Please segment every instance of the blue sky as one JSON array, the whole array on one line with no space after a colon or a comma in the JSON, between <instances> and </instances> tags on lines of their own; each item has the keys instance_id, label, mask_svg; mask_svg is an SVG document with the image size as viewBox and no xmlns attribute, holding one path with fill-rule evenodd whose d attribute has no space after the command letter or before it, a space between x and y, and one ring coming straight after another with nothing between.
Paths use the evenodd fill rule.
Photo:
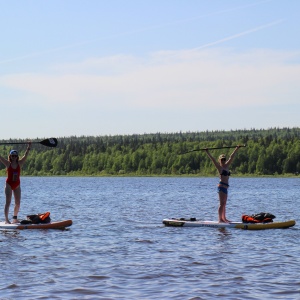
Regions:
<instances>
[{"instance_id":1,"label":"blue sky","mask_svg":"<svg viewBox=\"0 0 300 300\"><path fill-rule=\"evenodd\" d=\"M137 134L163 132L251 129L265 129L273 127L299 127L300 95L300 1L296 0L144 0L42 0L9 1L0 0L1 49L0 54L0 101L2 109L0 139L25 138L63 137L89 135Z\"/></svg>"}]
</instances>

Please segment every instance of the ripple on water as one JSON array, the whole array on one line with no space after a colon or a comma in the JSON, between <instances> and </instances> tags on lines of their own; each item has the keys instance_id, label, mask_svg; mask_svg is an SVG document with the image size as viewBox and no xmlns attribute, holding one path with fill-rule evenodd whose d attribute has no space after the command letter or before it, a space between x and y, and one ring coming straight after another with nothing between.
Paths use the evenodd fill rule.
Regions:
<instances>
[{"instance_id":1,"label":"ripple on water","mask_svg":"<svg viewBox=\"0 0 300 300\"><path fill-rule=\"evenodd\" d=\"M0 260L1 264L0 283L0 296L9 299L89 299L219 299L299 299L299 228L298 223L293 229L252 232L239 230L204 228L176 228L164 227L160 222L167 217L191 217L216 220L218 204L215 190L216 178L30 178L24 178L21 214L49 210L53 219L73 218L73 227L65 231L0 231ZM266 211L275 214L278 220L294 218L300 221L299 188L299 180L232 178L227 211L230 219L240 219L242 214Z\"/></svg>"}]
</instances>

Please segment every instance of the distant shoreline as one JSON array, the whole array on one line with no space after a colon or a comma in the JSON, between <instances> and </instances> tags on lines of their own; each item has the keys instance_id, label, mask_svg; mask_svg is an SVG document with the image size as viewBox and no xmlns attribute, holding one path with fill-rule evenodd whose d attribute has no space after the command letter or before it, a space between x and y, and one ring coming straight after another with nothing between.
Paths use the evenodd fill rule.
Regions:
<instances>
[{"instance_id":1,"label":"distant shoreline","mask_svg":"<svg viewBox=\"0 0 300 300\"><path fill-rule=\"evenodd\" d=\"M169 175L154 175L156 174L148 175L126 174L117 175L113 174L98 174L92 175L88 174L79 174L73 175L75 174L55 175L44 174L42 175L22 175L23 178L28 177L88 177L95 177L93 178L100 177L104 177L102 178L109 177L121 178L132 177L140 177L138 178L147 177L170 178L218 178L218 176L201 174L201 175L197 174ZM291 174L279 175L261 175L247 174L244 174L240 175L233 175L232 178L300 178L300 176L298 175ZM4 175L0 174L0 178L1 177L5 179L7 175Z\"/></svg>"}]
</instances>

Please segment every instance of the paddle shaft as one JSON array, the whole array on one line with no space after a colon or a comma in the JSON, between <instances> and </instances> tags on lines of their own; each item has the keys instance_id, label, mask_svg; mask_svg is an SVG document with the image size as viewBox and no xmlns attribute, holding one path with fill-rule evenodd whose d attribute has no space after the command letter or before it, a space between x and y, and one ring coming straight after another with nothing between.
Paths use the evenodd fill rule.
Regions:
<instances>
[{"instance_id":1,"label":"paddle shaft","mask_svg":"<svg viewBox=\"0 0 300 300\"><path fill-rule=\"evenodd\" d=\"M219 147L203 148L191 150L187 152L183 153L184 154L197 151L205 150L209 150L224 149L232 148L241 147L246 147L246 145L239 145L235 146L225 146Z\"/></svg>"}]
</instances>

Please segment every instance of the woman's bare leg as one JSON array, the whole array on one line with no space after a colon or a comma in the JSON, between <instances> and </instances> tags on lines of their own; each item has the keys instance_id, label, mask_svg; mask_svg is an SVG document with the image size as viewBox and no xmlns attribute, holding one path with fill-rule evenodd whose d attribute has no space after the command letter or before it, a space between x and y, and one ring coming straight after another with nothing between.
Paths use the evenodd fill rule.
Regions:
<instances>
[{"instance_id":1,"label":"woman's bare leg","mask_svg":"<svg viewBox=\"0 0 300 300\"><path fill-rule=\"evenodd\" d=\"M19 211L20 207L21 197L21 189L19 185L13 192L14 194L15 201L14 212L14 216L18 216ZM16 222L20 222L16 219L13 219L13 222L18 223Z\"/></svg>"},{"instance_id":2,"label":"woman's bare leg","mask_svg":"<svg viewBox=\"0 0 300 300\"><path fill-rule=\"evenodd\" d=\"M5 223L10 224L9 217L8 218L10 205L11 203L12 195L12 191L11 187L7 184L6 183L5 190L6 201L4 209L5 220Z\"/></svg>"},{"instance_id":3,"label":"woman's bare leg","mask_svg":"<svg viewBox=\"0 0 300 300\"><path fill-rule=\"evenodd\" d=\"M228 223L229 221L226 217L226 208L227 198L227 194L224 193L220 191L219 193L219 197L220 203L218 211L219 215L219 222L224 222Z\"/></svg>"}]
</instances>

